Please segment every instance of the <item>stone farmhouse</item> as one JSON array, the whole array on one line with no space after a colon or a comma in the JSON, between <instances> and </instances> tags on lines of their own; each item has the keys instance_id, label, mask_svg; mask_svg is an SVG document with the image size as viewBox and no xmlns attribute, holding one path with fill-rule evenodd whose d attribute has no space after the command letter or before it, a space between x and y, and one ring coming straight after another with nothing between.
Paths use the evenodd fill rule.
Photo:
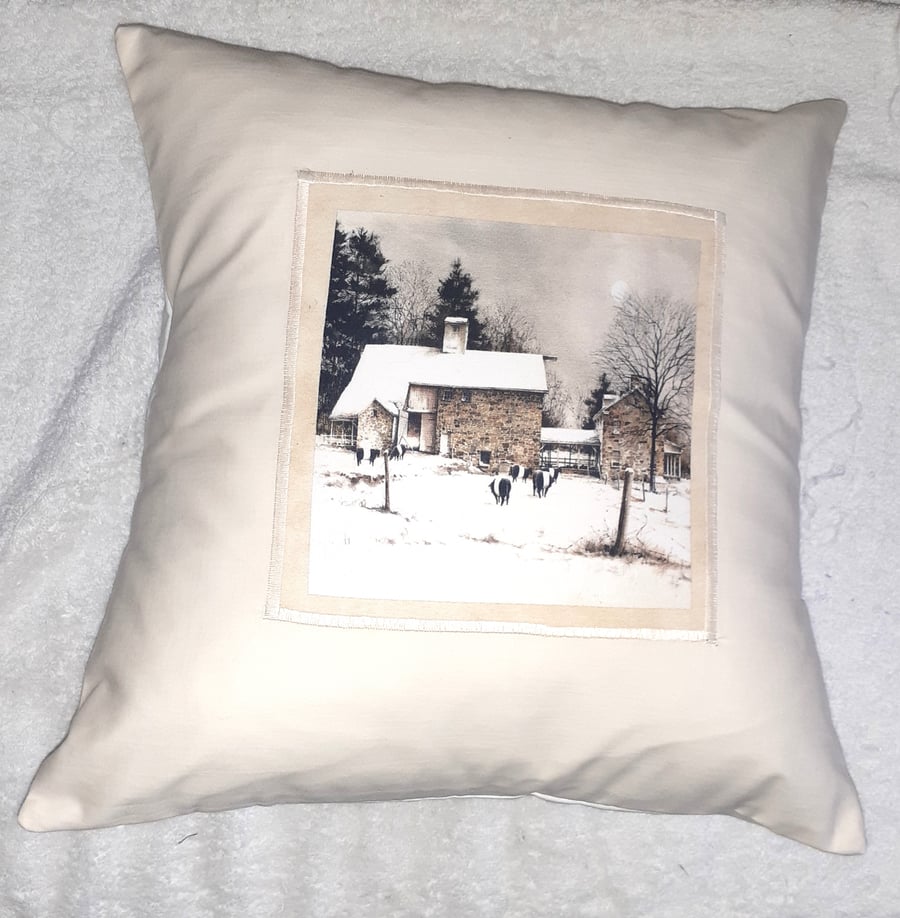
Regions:
<instances>
[{"instance_id":1,"label":"stone farmhouse","mask_svg":"<svg viewBox=\"0 0 900 918\"><path fill-rule=\"evenodd\" d=\"M602 409L595 417L595 425L602 443L601 462L601 472L603 476L611 478L619 477L626 467L632 468L638 476L648 476L650 467L650 439L647 407L637 392L633 389L621 395L605 395ZM679 437L679 442L659 436L656 445L656 472L658 476L673 480L689 476L690 454L687 436Z\"/></svg>"},{"instance_id":2,"label":"stone farmhouse","mask_svg":"<svg viewBox=\"0 0 900 918\"><path fill-rule=\"evenodd\" d=\"M542 406L548 388L543 355L467 350L468 320L452 317L445 320L442 348L399 345L368 345L364 349L352 377L330 414L333 441L353 446L366 444L380 450L401 443L412 449L466 459L484 467L495 467L504 461L537 466L540 460Z\"/></svg>"}]
</instances>

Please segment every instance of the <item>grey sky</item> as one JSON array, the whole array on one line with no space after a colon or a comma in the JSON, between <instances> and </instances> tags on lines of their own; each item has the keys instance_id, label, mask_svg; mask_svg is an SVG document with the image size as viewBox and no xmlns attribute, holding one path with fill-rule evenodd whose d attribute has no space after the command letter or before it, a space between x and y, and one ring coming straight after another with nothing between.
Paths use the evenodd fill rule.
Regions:
<instances>
[{"instance_id":1,"label":"grey sky","mask_svg":"<svg viewBox=\"0 0 900 918\"><path fill-rule=\"evenodd\" d=\"M380 236L382 252L390 262L421 261L434 273L435 284L448 273L452 261L458 257L480 292L478 307L483 311L498 300L513 300L533 321L542 353L558 357L555 368L572 395L576 408L592 388L599 373L593 355L599 348L614 312L613 285L623 283L637 292L659 291L696 303L699 263L699 242L675 238L591 231L561 227L399 214L343 211L337 216L346 231L362 227Z\"/></svg>"}]
</instances>

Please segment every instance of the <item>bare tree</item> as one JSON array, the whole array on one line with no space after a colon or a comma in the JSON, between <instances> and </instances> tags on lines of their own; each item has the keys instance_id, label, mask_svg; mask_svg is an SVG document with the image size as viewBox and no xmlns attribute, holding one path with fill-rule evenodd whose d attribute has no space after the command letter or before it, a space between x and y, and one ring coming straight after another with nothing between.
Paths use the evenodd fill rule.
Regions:
<instances>
[{"instance_id":1,"label":"bare tree","mask_svg":"<svg viewBox=\"0 0 900 918\"><path fill-rule=\"evenodd\" d=\"M490 350L518 353L540 353L533 320L525 314L519 304L514 300L504 298L482 306L482 319L484 326L484 339Z\"/></svg>"},{"instance_id":2,"label":"bare tree","mask_svg":"<svg viewBox=\"0 0 900 918\"><path fill-rule=\"evenodd\" d=\"M690 304L659 292L644 296L630 291L617 299L616 313L606 340L598 355L603 366L641 400L646 409L650 452L650 490L655 491L657 443L661 437L689 429L689 414L693 383L695 348L695 308Z\"/></svg>"},{"instance_id":3,"label":"bare tree","mask_svg":"<svg viewBox=\"0 0 900 918\"><path fill-rule=\"evenodd\" d=\"M406 260L398 265L389 265L387 272L388 281L396 290L388 306L383 320L386 339L391 343L403 345L415 345L423 343L427 314L434 304L435 298L436 281L432 273L423 262Z\"/></svg>"},{"instance_id":4,"label":"bare tree","mask_svg":"<svg viewBox=\"0 0 900 918\"><path fill-rule=\"evenodd\" d=\"M544 397L541 423L542 427L567 427L575 414L571 396L555 369L545 362L548 390Z\"/></svg>"}]
</instances>

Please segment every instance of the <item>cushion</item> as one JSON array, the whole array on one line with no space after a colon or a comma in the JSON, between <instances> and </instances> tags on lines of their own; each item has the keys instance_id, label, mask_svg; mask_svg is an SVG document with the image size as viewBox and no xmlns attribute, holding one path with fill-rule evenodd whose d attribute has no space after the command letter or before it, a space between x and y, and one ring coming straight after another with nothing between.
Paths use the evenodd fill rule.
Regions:
<instances>
[{"instance_id":1,"label":"cushion","mask_svg":"<svg viewBox=\"0 0 900 918\"><path fill-rule=\"evenodd\" d=\"M39 768L18 819L35 831L116 825L257 804L524 794L642 812L730 814L823 850L852 854L864 848L861 812L833 727L801 588L798 536L799 379L828 170L846 107L835 100L801 102L782 111L680 109L463 85L432 85L130 24L117 31L117 46L148 161L171 324L148 414L141 480L129 538L68 734Z\"/></svg>"}]
</instances>

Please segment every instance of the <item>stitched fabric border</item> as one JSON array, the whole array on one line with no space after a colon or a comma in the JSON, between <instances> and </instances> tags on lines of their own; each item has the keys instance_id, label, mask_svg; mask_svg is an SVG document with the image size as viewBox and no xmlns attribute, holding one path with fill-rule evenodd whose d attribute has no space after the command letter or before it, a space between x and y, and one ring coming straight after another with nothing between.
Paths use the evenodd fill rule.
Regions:
<instances>
[{"instance_id":1,"label":"stitched fabric border","mask_svg":"<svg viewBox=\"0 0 900 918\"><path fill-rule=\"evenodd\" d=\"M287 496L295 399L298 340L300 323L300 306L309 184L299 179L297 183L292 256L290 270L288 315L286 329L284 363L283 400L279 429L271 558L264 615L276 618L280 607L281 585L284 555L284 536L287 514Z\"/></svg>"},{"instance_id":2,"label":"stitched fabric border","mask_svg":"<svg viewBox=\"0 0 900 918\"><path fill-rule=\"evenodd\" d=\"M436 631L499 632L560 636L681 640L715 642L716 606L717 597L716 578L715 433L720 393L720 348L721 276L724 256L723 215L698 208L648 200L606 198L575 192L554 192L529 189L506 188L370 176L345 175L298 170L297 195L285 355L284 394L279 437L271 560L264 616L276 620L330 627ZM711 357L707 381L709 388L707 442L707 506L708 568L705 583L693 585L707 592L705 629L554 626L527 622L414 618L405 616L345 615L282 607L281 596L285 532L294 409L306 225L310 185L328 184L376 188L381 187L471 194L479 196L606 206L634 210L645 210L712 219L715 227L715 259Z\"/></svg>"}]
</instances>

